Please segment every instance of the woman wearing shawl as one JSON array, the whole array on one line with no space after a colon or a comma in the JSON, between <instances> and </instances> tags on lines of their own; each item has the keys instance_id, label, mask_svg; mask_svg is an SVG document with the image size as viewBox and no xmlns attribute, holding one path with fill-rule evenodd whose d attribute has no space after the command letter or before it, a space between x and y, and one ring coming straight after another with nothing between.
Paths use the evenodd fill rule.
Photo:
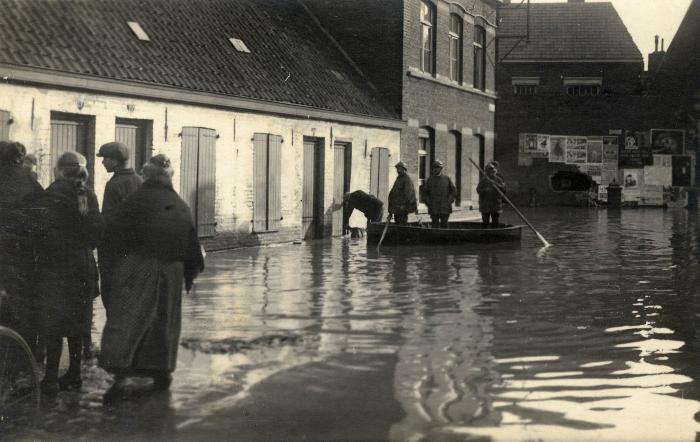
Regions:
<instances>
[{"instance_id":1,"label":"woman wearing shawl","mask_svg":"<svg viewBox=\"0 0 700 442\"><path fill-rule=\"evenodd\" d=\"M131 375L152 377L154 390L169 388L172 373L175 369L180 332L182 284L189 293L196 275L204 269L203 258L190 209L174 190L171 181L173 173L169 159L163 155L156 155L143 168L144 182L141 188L129 196L107 226L106 240L114 244L118 259L113 273L111 295L106 305L107 319L102 338L100 366L115 375L115 383L108 394L120 391L126 377Z\"/></svg>"},{"instance_id":2,"label":"woman wearing shawl","mask_svg":"<svg viewBox=\"0 0 700 442\"><path fill-rule=\"evenodd\" d=\"M66 390L79 389L82 384L80 368L82 344L82 336L89 331L93 299L97 294L97 270L93 252L100 240L103 232L103 224L95 194L85 186L88 176L85 157L75 152L66 152L59 157L54 173L56 178L39 199L39 206L47 211L41 222L42 238L38 245L38 275L42 317L41 322L46 348L46 365L45 376L41 384L42 393L55 394L59 388ZM68 338L69 366L67 373L59 379L58 372L63 336Z\"/></svg>"}]
</instances>

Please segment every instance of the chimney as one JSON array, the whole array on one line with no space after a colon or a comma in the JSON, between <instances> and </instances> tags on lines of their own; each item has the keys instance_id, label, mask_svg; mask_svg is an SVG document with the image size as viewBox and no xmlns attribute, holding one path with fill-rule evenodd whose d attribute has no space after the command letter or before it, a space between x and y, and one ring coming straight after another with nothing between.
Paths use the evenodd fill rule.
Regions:
<instances>
[{"instance_id":1,"label":"chimney","mask_svg":"<svg viewBox=\"0 0 700 442\"><path fill-rule=\"evenodd\" d=\"M648 55L648 62L647 64L648 68L648 72L653 75L657 72L660 66L665 55L664 46L664 41L665 40L661 39L661 49L659 52L659 37L657 34L655 37L655 48L654 52Z\"/></svg>"}]
</instances>

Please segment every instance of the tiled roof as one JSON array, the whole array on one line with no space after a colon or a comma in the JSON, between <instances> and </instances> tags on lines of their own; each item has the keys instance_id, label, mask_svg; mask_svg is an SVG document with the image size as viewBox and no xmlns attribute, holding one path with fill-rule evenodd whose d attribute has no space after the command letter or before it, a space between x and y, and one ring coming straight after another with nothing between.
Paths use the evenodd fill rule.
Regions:
<instances>
[{"instance_id":1,"label":"tiled roof","mask_svg":"<svg viewBox=\"0 0 700 442\"><path fill-rule=\"evenodd\" d=\"M499 57L506 61L547 60L631 60L643 62L642 55L612 4L607 3L532 3L530 11L530 40L527 44L524 40L513 48L518 38L500 38L498 47ZM499 37L508 36L525 35L527 28L527 10L525 5L513 5L499 9L500 22L498 30Z\"/></svg>"},{"instance_id":2,"label":"tiled roof","mask_svg":"<svg viewBox=\"0 0 700 442\"><path fill-rule=\"evenodd\" d=\"M299 2L287 0L0 0L0 63L47 69L71 73L173 87L223 95L299 105L353 114L387 118L397 118L377 97L378 95L324 35ZM139 41L127 24L128 20L139 22L151 41ZM251 53L238 52L228 38L241 38Z\"/></svg>"}]
</instances>

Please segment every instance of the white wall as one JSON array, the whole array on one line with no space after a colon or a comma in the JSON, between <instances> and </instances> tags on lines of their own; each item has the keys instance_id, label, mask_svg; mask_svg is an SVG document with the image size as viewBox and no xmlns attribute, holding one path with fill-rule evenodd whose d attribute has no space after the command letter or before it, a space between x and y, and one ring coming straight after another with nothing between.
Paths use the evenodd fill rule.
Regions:
<instances>
[{"instance_id":1,"label":"white wall","mask_svg":"<svg viewBox=\"0 0 700 442\"><path fill-rule=\"evenodd\" d=\"M324 121L296 119L145 100L5 84L0 84L0 109L9 111L14 121L10 128L10 139L25 144L29 153L37 154L39 180L45 187L52 181L50 150L50 111L95 116L95 151L104 143L115 140L115 118L153 120L153 154L164 153L170 157L175 168L174 187L179 191L181 139L178 135L184 125L214 129L219 136L216 147L216 209L217 233L230 232L249 233L252 227L253 209L253 133L279 134L283 137L282 154L282 227L298 227L301 235L301 202L304 136L325 138L325 212L332 206L333 188L333 158L332 141L339 139L352 143L352 161L351 190L369 190L370 152L373 146L389 148L392 163L398 161L400 154L400 132L396 129L372 128ZM95 191L101 203L105 184L110 177L101 165L100 158L95 158ZM364 217L355 211L350 225L364 226ZM390 167L390 186L396 177L394 168ZM167 139L166 134L166 109L167 113Z\"/></svg>"}]
</instances>

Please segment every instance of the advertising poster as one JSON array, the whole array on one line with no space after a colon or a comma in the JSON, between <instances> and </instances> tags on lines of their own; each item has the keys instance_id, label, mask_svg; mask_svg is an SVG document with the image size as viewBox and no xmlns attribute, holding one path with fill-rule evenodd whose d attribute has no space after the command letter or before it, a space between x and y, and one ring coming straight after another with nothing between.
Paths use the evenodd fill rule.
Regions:
<instances>
[{"instance_id":1,"label":"advertising poster","mask_svg":"<svg viewBox=\"0 0 700 442\"><path fill-rule=\"evenodd\" d=\"M549 162L566 163L566 137L560 136L551 136L549 144Z\"/></svg>"},{"instance_id":2,"label":"advertising poster","mask_svg":"<svg viewBox=\"0 0 700 442\"><path fill-rule=\"evenodd\" d=\"M569 136L571 137L567 137L566 146L566 164L587 164L587 137Z\"/></svg>"},{"instance_id":3,"label":"advertising poster","mask_svg":"<svg viewBox=\"0 0 700 442\"><path fill-rule=\"evenodd\" d=\"M622 185L623 201L632 202L640 200L642 183L641 182L642 176L641 169L623 169L623 181Z\"/></svg>"},{"instance_id":4,"label":"advertising poster","mask_svg":"<svg viewBox=\"0 0 700 442\"><path fill-rule=\"evenodd\" d=\"M652 152L658 154L683 155L685 152L685 131L676 129L651 129L650 133Z\"/></svg>"},{"instance_id":5,"label":"advertising poster","mask_svg":"<svg viewBox=\"0 0 700 442\"><path fill-rule=\"evenodd\" d=\"M587 166L587 173L592 177L598 177L598 178L597 182L600 183L600 179L602 175L602 163L588 163Z\"/></svg>"},{"instance_id":6,"label":"advertising poster","mask_svg":"<svg viewBox=\"0 0 700 442\"><path fill-rule=\"evenodd\" d=\"M619 146L619 137L615 136L606 136L602 138L603 147L602 160L604 162L618 162Z\"/></svg>"},{"instance_id":7,"label":"advertising poster","mask_svg":"<svg viewBox=\"0 0 700 442\"><path fill-rule=\"evenodd\" d=\"M619 166L625 168L643 168L644 166L653 164L653 158L651 148L646 142L644 133L640 132L626 131L624 139L625 139L624 145L621 146L619 150Z\"/></svg>"},{"instance_id":8,"label":"advertising poster","mask_svg":"<svg viewBox=\"0 0 700 442\"><path fill-rule=\"evenodd\" d=\"M530 154L537 152L537 134L524 134L523 137L524 141L523 146L523 152Z\"/></svg>"},{"instance_id":9,"label":"advertising poster","mask_svg":"<svg viewBox=\"0 0 700 442\"><path fill-rule=\"evenodd\" d=\"M538 157L547 158L549 154L549 143L550 137L547 135L537 134L537 147L536 151L531 153L534 157Z\"/></svg>"},{"instance_id":10,"label":"advertising poster","mask_svg":"<svg viewBox=\"0 0 700 442\"><path fill-rule=\"evenodd\" d=\"M609 162L604 162L601 166L601 185L606 186L614 181L620 184L618 178L618 167L617 163Z\"/></svg>"},{"instance_id":11,"label":"advertising poster","mask_svg":"<svg viewBox=\"0 0 700 442\"><path fill-rule=\"evenodd\" d=\"M587 142L587 163L601 163L603 158L602 153L603 146L603 142L601 137L588 137Z\"/></svg>"},{"instance_id":12,"label":"advertising poster","mask_svg":"<svg viewBox=\"0 0 700 442\"><path fill-rule=\"evenodd\" d=\"M667 186L671 184L672 180L672 155L653 155L653 164L649 166L644 166L644 171L645 183L649 185L654 185Z\"/></svg>"}]
</instances>

